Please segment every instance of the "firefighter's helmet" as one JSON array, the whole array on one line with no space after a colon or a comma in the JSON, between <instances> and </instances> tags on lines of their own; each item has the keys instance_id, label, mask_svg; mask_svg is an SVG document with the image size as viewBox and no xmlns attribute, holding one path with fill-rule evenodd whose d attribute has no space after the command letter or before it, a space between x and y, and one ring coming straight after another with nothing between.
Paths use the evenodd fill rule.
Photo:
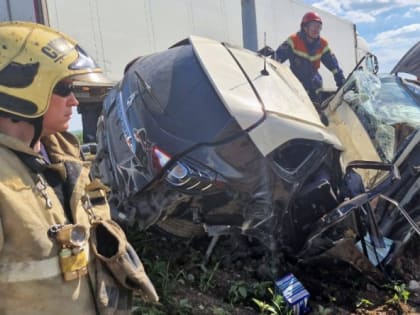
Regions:
<instances>
[{"instance_id":1,"label":"firefighter's helmet","mask_svg":"<svg viewBox=\"0 0 420 315\"><path fill-rule=\"evenodd\" d=\"M65 78L77 81L94 82L110 82L103 76L102 71L92 58L72 39L64 34L43 25L27 22L6 22L0 24L0 114L26 120L38 119L44 115L48 108L52 92L57 83Z\"/></svg>"}]
</instances>

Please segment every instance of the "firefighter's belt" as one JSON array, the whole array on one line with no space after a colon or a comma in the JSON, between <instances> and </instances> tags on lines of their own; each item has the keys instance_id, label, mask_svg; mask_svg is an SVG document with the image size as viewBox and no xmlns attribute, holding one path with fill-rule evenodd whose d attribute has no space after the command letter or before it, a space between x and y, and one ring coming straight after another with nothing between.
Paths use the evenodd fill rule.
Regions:
<instances>
[{"instance_id":1,"label":"firefighter's belt","mask_svg":"<svg viewBox=\"0 0 420 315\"><path fill-rule=\"evenodd\" d=\"M58 255L41 260L34 260L30 261L16 262L0 263L0 282L4 283L21 282L27 281L42 280L52 278L57 276L61 276L62 272L60 268L59 259ZM90 256L87 251L88 261Z\"/></svg>"}]
</instances>

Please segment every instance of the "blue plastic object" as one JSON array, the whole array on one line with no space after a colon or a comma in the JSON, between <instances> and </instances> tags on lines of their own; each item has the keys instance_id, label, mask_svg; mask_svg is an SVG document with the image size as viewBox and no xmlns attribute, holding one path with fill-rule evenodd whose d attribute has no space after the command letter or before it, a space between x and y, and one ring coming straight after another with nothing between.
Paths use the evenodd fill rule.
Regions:
<instances>
[{"instance_id":1,"label":"blue plastic object","mask_svg":"<svg viewBox=\"0 0 420 315\"><path fill-rule=\"evenodd\" d=\"M282 295L289 306L293 311L294 315L302 315L307 313L310 311L310 307L308 305L308 301L310 297L310 294L298 280L293 274L290 273L285 276L275 281L275 292Z\"/></svg>"}]
</instances>

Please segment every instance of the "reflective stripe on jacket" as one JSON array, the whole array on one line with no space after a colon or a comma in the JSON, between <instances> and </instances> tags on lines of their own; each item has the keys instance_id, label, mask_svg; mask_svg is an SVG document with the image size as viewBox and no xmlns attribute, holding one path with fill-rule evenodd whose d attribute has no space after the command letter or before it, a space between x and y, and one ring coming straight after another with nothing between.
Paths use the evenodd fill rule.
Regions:
<instances>
[{"instance_id":1,"label":"reflective stripe on jacket","mask_svg":"<svg viewBox=\"0 0 420 315\"><path fill-rule=\"evenodd\" d=\"M331 53L327 40L321 37L310 44L306 39L305 35L302 31L292 35L284 42L280 45L276 51L276 59L281 62L289 60L291 70L300 81L309 94L316 94L322 87L322 78L318 72L321 61L333 74L338 88L344 83L344 77L342 71L334 54Z\"/></svg>"},{"instance_id":2,"label":"reflective stripe on jacket","mask_svg":"<svg viewBox=\"0 0 420 315\"><path fill-rule=\"evenodd\" d=\"M63 281L58 261L59 246L47 236L47 232L51 225L69 223L61 203L54 190L41 174L45 185L43 191L36 183L36 176L14 151L37 157L35 153L23 143L0 133L0 157L3 166L0 170L0 314L36 314L96 314L90 280L94 283L95 278L93 260L89 265L90 275L67 282ZM52 163L48 168L56 169L70 190L70 207L74 222L89 227L89 220L86 212L83 208L81 199L84 194L97 193L87 191L90 181L88 176L89 164L79 160L79 151L77 141L71 134L63 133L42 139ZM96 214L104 218L109 218L109 208L106 202L93 207ZM52 204L48 207L47 198ZM105 192L99 192L104 198Z\"/></svg>"}]
</instances>

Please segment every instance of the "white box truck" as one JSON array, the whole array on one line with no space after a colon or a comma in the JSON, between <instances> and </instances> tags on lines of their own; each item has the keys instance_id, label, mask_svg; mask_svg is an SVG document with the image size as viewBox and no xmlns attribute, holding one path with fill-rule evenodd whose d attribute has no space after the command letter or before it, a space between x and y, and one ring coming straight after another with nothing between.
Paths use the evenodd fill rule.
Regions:
<instances>
[{"instance_id":1,"label":"white box truck","mask_svg":"<svg viewBox=\"0 0 420 315\"><path fill-rule=\"evenodd\" d=\"M235 44L256 51L266 44L275 49L292 33L298 30L302 16L309 11L317 11L324 20L324 28L322 34L329 40L331 48L335 53L343 70L345 75L349 74L368 47L366 43L358 37L355 25L349 21L313 7L300 1L288 0L135 0L110 0L0 0L0 20L24 20L46 24L75 38L96 60L112 80L117 81L122 77L125 65L134 58L166 49L177 42L191 35L197 35ZM96 128L87 122L91 120L90 114L96 115L100 108L99 102L82 96L79 108L83 115L83 128L94 128L86 133L93 134ZM324 89L331 91L336 89L333 77L323 66L321 72L324 79ZM89 107L83 106L89 102Z\"/></svg>"},{"instance_id":2,"label":"white box truck","mask_svg":"<svg viewBox=\"0 0 420 315\"><path fill-rule=\"evenodd\" d=\"M358 38L355 25L349 21L313 7L300 1L288 0L163 0L123 0L117 2L113 0L0 0L0 20L24 20L42 23L64 32L77 39L84 48L94 57L112 79L116 81L120 79L125 65L135 57L166 49L175 43L191 35L197 35L231 43L256 51L264 46L264 37L268 46L276 48L292 33L298 30L302 16L309 11L317 11L325 21L322 35L328 39L332 49L336 54L345 74L349 73L357 63L360 53L367 50L366 43ZM332 77L324 74L326 88L334 88Z\"/></svg>"}]
</instances>

